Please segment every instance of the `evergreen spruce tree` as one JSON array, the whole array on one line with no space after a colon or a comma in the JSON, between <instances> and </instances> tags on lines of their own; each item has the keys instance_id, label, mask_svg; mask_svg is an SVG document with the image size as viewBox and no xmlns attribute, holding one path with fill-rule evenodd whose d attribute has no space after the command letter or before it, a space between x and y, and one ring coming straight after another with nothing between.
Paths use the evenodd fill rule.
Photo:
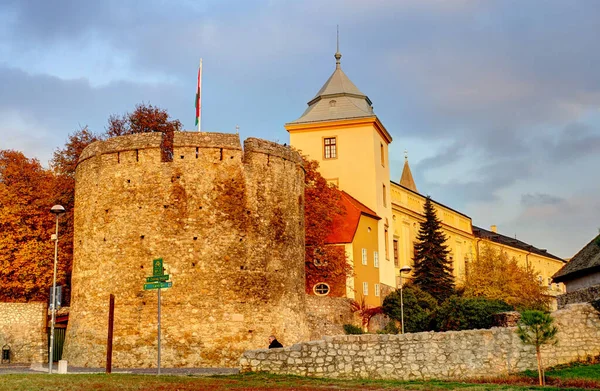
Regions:
<instances>
[{"instance_id":1,"label":"evergreen spruce tree","mask_svg":"<svg viewBox=\"0 0 600 391\"><path fill-rule=\"evenodd\" d=\"M415 246L414 267L414 284L422 290L428 293L438 300L440 303L450 296L454 293L454 278L452 272L453 268L451 262L446 258L449 253L445 244L446 238L441 229L441 222L437 217L430 198L428 195L425 202L424 211L426 220L420 224L420 228L418 236L418 242Z\"/></svg>"}]
</instances>

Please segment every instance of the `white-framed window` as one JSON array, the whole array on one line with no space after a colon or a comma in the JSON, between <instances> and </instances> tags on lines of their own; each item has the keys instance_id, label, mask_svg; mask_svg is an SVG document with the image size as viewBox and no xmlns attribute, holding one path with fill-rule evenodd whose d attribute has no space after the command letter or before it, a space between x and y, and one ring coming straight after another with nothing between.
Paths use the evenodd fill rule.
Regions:
<instances>
[{"instance_id":1,"label":"white-framed window","mask_svg":"<svg viewBox=\"0 0 600 391\"><path fill-rule=\"evenodd\" d=\"M380 295L380 285L378 284L374 284L374 291L375 291L374 293L376 297L379 297Z\"/></svg>"},{"instance_id":2,"label":"white-framed window","mask_svg":"<svg viewBox=\"0 0 600 391\"><path fill-rule=\"evenodd\" d=\"M376 251L373 252L374 256L374 267L377 268L379 267L379 261L378 252Z\"/></svg>"},{"instance_id":3,"label":"white-framed window","mask_svg":"<svg viewBox=\"0 0 600 391\"><path fill-rule=\"evenodd\" d=\"M333 159L337 158L337 138L335 137L330 137L328 138L324 138L323 141L323 153L324 159Z\"/></svg>"},{"instance_id":4,"label":"white-framed window","mask_svg":"<svg viewBox=\"0 0 600 391\"><path fill-rule=\"evenodd\" d=\"M368 296L369 287L368 286L368 282L363 282L363 296Z\"/></svg>"},{"instance_id":5,"label":"white-framed window","mask_svg":"<svg viewBox=\"0 0 600 391\"><path fill-rule=\"evenodd\" d=\"M367 249L363 248L362 251L362 263L363 265L367 265Z\"/></svg>"},{"instance_id":6,"label":"white-framed window","mask_svg":"<svg viewBox=\"0 0 600 391\"><path fill-rule=\"evenodd\" d=\"M315 284L313 287L313 292L317 295L322 296L326 295L330 292L330 288L329 285L323 282L322 282Z\"/></svg>"}]
</instances>

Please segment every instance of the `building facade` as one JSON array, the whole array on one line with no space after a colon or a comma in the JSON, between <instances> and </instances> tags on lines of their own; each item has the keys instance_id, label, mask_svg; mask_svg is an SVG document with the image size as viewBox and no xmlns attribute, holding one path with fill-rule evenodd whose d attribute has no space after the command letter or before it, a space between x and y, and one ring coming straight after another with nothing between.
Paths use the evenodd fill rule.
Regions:
<instances>
[{"instance_id":1,"label":"building facade","mask_svg":"<svg viewBox=\"0 0 600 391\"><path fill-rule=\"evenodd\" d=\"M375 113L370 99L354 85L341 68L341 54L337 51L335 70L313 99L308 102L308 107L300 118L284 125L290 136L290 144L312 159L318 161L321 174L351 198L373 211L378 221L369 223L376 226L378 263L377 271L378 281L373 280L373 270L364 267L364 247L356 242L362 240L359 234L351 243L343 242L354 268L354 275L347 283L347 296L355 298L365 296L369 305L379 305L387 292L398 287L401 268L405 266L413 267L414 248L421 222L424 221L423 207L426 197L417 190L406 155L402 175L398 183L391 181L388 152L392 137ZM507 253L508 257L514 257L523 266L530 265L538 272L540 284L548 285L550 295L554 296L564 291L563 284L553 284L550 277L564 265L565 261L543 250L518 240L499 234L493 225L489 231L472 225L471 217L433 200L437 216L441 220L457 285L462 284L468 272L468 265L477 257L480 246L485 244ZM375 297L376 287L379 295Z\"/></svg>"}]
</instances>

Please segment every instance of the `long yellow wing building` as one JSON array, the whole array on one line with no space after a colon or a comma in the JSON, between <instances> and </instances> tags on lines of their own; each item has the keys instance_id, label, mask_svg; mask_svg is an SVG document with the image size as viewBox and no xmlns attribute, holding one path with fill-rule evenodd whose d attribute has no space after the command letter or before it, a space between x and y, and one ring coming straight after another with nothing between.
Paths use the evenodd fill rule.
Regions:
<instances>
[{"instance_id":1,"label":"long yellow wing building","mask_svg":"<svg viewBox=\"0 0 600 391\"><path fill-rule=\"evenodd\" d=\"M375 113L370 98L359 90L343 71L341 65L341 54L337 52L334 72L311 100L303 114L297 119L284 125L290 136L290 144L312 159L319 161L321 174L353 200L364 206L368 211L360 221L350 243L343 243L354 268L354 276L347 281L347 297L363 300L369 305L377 307L388 292L398 287L401 267L413 265L413 253L420 222L424 220L423 212L424 196L418 192L406 155L402 175L398 183L390 178L389 156L388 152L392 137ZM554 296L564 291L562 284L551 284L551 277L564 265L565 261L545 251L515 239L499 234L494 225L488 230L472 226L471 217L435 201L434 205L446 236L456 280L459 285L468 271L468 266L476 257L483 243L498 248L525 265L532 265L539 274L540 284L548 284L550 294ZM318 294L326 294L327 290L317 289Z\"/></svg>"}]
</instances>

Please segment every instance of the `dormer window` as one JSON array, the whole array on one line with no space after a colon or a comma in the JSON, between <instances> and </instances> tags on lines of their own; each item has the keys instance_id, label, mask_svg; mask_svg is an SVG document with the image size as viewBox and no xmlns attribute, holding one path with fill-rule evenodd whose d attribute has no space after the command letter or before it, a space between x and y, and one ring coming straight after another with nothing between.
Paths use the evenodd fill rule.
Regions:
<instances>
[{"instance_id":1,"label":"dormer window","mask_svg":"<svg viewBox=\"0 0 600 391\"><path fill-rule=\"evenodd\" d=\"M330 107L336 107L336 102L337 104L336 100L330 100L329 103Z\"/></svg>"}]
</instances>

